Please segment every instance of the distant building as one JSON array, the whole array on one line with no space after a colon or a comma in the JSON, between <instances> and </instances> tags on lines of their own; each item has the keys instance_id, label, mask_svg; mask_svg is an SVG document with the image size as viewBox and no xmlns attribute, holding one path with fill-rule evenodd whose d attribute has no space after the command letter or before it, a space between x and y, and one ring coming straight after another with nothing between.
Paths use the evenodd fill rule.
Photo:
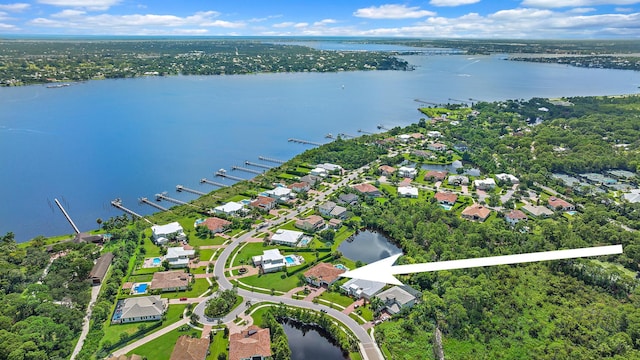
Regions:
<instances>
[{"instance_id":1,"label":"distant building","mask_svg":"<svg viewBox=\"0 0 640 360\"><path fill-rule=\"evenodd\" d=\"M461 216L465 219L475 221L483 222L490 216L491 210L481 205L477 204L472 204L474 205L469 206L462 211Z\"/></svg>"},{"instance_id":2,"label":"distant building","mask_svg":"<svg viewBox=\"0 0 640 360\"><path fill-rule=\"evenodd\" d=\"M340 219L345 219L347 214L347 210L345 207L338 205L337 205L330 211L329 216Z\"/></svg>"},{"instance_id":3,"label":"distant building","mask_svg":"<svg viewBox=\"0 0 640 360\"><path fill-rule=\"evenodd\" d=\"M295 223L295 227L301 229L305 231L312 232L317 231L323 229L325 225L324 220L321 216L315 215L311 215L306 218L297 220Z\"/></svg>"},{"instance_id":4,"label":"distant building","mask_svg":"<svg viewBox=\"0 0 640 360\"><path fill-rule=\"evenodd\" d=\"M519 179L513 175L505 173L500 173L495 175L495 177L499 180L505 182L509 182L513 184L515 184L519 183Z\"/></svg>"},{"instance_id":5,"label":"distant building","mask_svg":"<svg viewBox=\"0 0 640 360\"><path fill-rule=\"evenodd\" d=\"M400 177L414 179L417 175L417 169L403 166L398 169L398 176Z\"/></svg>"},{"instance_id":6,"label":"distant building","mask_svg":"<svg viewBox=\"0 0 640 360\"><path fill-rule=\"evenodd\" d=\"M300 178L300 180L301 182L305 182L309 184L311 187L322 180L320 177L312 175L306 175Z\"/></svg>"},{"instance_id":7,"label":"distant building","mask_svg":"<svg viewBox=\"0 0 640 360\"><path fill-rule=\"evenodd\" d=\"M632 190L628 193L623 194L623 198L627 201L631 203L636 203L640 202L640 189L636 189Z\"/></svg>"},{"instance_id":8,"label":"distant building","mask_svg":"<svg viewBox=\"0 0 640 360\"><path fill-rule=\"evenodd\" d=\"M155 243L160 245L165 244L170 240L176 240L181 241L186 240L186 236L182 227L178 222L174 222L164 225L155 225L151 227L153 239Z\"/></svg>"},{"instance_id":9,"label":"distant building","mask_svg":"<svg viewBox=\"0 0 640 360\"><path fill-rule=\"evenodd\" d=\"M359 200L358 196L354 194L350 193L345 193L347 194L340 194L338 198L338 202L342 204L350 205L352 206L357 204Z\"/></svg>"},{"instance_id":10,"label":"distant building","mask_svg":"<svg viewBox=\"0 0 640 360\"><path fill-rule=\"evenodd\" d=\"M158 295L153 296L135 297L118 300L114 314L112 318L112 323L127 323L145 321L153 321L160 320L168 307L168 300L162 298Z\"/></svg>"},{"instance_id":11,"label":"distant building","mask_svg":"<svg viewBox=\"0 0 640 360\"><path fill-rule=\"evenodd\" d=\"M325 169L328 173L335 172L341 173L343 169L340 165L338 165L330 163L324 163L322 164L318 164L317 167Z\"/></svg>"},{"instance_id":12,"label":"distant building","mask_svg":"<svg viewBox=\"0 0 640 360\"><path fill-rule=\"evenodd\" d=\"M378 168L378 169L381 175L385 176L389 176L393 174L396 170L397 169L393 167L388 165L383 165Z\"/></svg>"},{"instance_id":13,"label":"distant building","mask_svg":"<svg viewBox=\"0 0 640 360\"><path fill-rule=\"evenodd\" d=\"M328 176L328 171L325 169L324 168L316 167L310 171L310 175L311 175L323 178Z\"/></svg>"},{"instance_id":14,"label":"distant building","mask_svg":"<svg viewBox=\"0 0 640 360\"><path fill-rule=\"evenodd\" d=\"M304 234L302 232L283 229L279 229L271 236L271 243L291 246L295 246Z\"/></svg>"},{"instance_id":15,"label":"distant building","mask_svg":"<svg viewBox=\"0 0 640 360\"><path fill-rule=\"evenodd\" d=\"M187 289L191 279L191 276L185 272L181 270L174 271L170 271L156 272L153 275L152 281L150 286L150 290L158 290L163 292L174 291L181 291Z\"/></svg>"},{"instance_id":16,"label":"distant building","mask_svg":"<svg viewBox=\"0 0 640 360\"><path fill-rule=\"evenodd\" d=\"M361 183L363 184L354 185L353 188L354 189L362 194L373 197L377 197L381 196L381 193L379 189L372 185L368 183Z\"/></svg>"},{"instance_id":17,"label":"distant building","mask_svg":"<svg viewBox=\"0 0 640 360\"><path fill-rule=\"evenodd\" d=\"M430 143L432 144L428 144L427 147L428 149L434 151L443 152L447 150L447 146L445 144L439 143Z\"/></svg>"},{"instance_id":18,"label":"distant building","mask_svg":"<svg viewBox=\"0 0 640 360\"><path fill-rule=\"evenodd\" d=\"M428 131L427 134L428 137L434 138L438 138L442 136L441 132L437 131Z\"/></svg>"},{"instance_id":19,"label":"distant building","mask_svg":"<svg viewBox=\"0 0 640 360\"><path fill-rule=\"evenodd\" d=\"M320 205L319 204L318 210L320 213L321 214L325 216L330 216L331 211L337 206L335 202L331 201L328 201L324 203Z\"/></svg>"},{"instance_id":20,"label":"distant building","mask_svg":"<svg viewBox=\"0 0 640 360\"><path fill-rule=\"evenodd\" d=\"M277 200L271 197L262 196L258 196L255 200L250 203L249 205L259 210L264 211L269 211L276 207L277 201Z\"/></svg>"},{"instance_id":21,"label":"distant building","mask_svg":"<svg viewBox=\"0 0 640 360\"><path fill-rule=\"evenodd\" d=\"M553 211L549 210L547 207L528 204L525 204L521 209L526 212L535 217L545 216L549 216L553 215Z\"/></svg>"},{"instance_id":22,"label":"distant building","mask_svg":"<svg viewBox=\"0 0 640 360\"><path fill-rule=\"evenodd\" d=\"M291 189L284 187L277 187L273 189L265 192L265 193L268 197L276 199L277 201L282 203L286 202L294 197L294 194L293 194Z\"/></svg>"},{"instance_id":23,"label":"distant building","mask_svg":"<svg viewBox=\"0 0 640 360\"><path fill-rule=\"evenodd\" d=\"M89 278L91 281L92 285L99 285L103 281L107 271L114 257L113 253L109 252L100 256L97 260L95 264L89 274Z\"/></svg>"},{"instance_id":24,"label":"distant building","mask_svg":"<svg viewBox=\"0 0 640 360\"><path fill-rule=\"evenodd\" d=\"M481 190L488 190L493 189L496 185L496 181L492 178L485 178L487 179L483 179L475 180L474 183L475 188Z\"/></svg>"},{"instance_id":25,"label":"distant building","mask_svg":"<svg viewBox=\"0 0 640 360\"><path fill-rule=\"evenodd\" d=\"M418 188L411 186L403 186L397 188L398 194L400 197L417 198L418 198L419 194Z\"/></svg>"},{"instance_id":26,"label":"distant building","mask_svg":"<svg viewBox=\"0 0 640 360\"><path fill-rule=\"evenodd\" d=\"M233 216L236 215L244 210L244 205L240 203L236 202L228 202L224 204L214 208L213 211L218 214L224 214Z\"/></svg>"},{"instance_id":27,"label":"distant building","mask_svg":"<svg viewBox=\"0 0 640 360\"><path fill-rule=\"evenodd\" d=\"M332 229L337 229L341 227L342 225L342 220L333 218L329 220L328 227Z\"/></svg>"},{"instance_id":28,"label":"distant building","mask_svg":"<svg viewBox=\"0 0 640 360\"><path fill-rule=\"evenodd\" d=\"M301 181L289 185L288 188L292 190L293 192L302 193L306 192L310 190L310 184L307 182Z\"/></svg>"},{"instance_id":29,"label":"distant building","mask_svg":"<svg viewBox=\"0 0 640 360\"><path fill-rule=\"evenodd\" d=\"M187 335L183 335L178 338L171 354L170 360L205 360L208 354L210 343L209 339L205 338L193 338Z\"/></svg>"},{"instance_id":30,"label":"distant building","mask_svg":"<svg viewBox=\"0 0 640 360\"><path fill-rule=\"evenodd\" d=\"M468 185L469 183L469 179L467 176L459 175L452 175L448 177L448 184L458 186L464 185Z\"/></svg>"},{"instance_id":31,"label":"distant building","mask_svg":"<svg viewBox=\"0 0 640 360\"><path fill-rule=\"evenodd\" d=\"M339 279L340 274L344 273L345 270L334 267L331 263L319 263L304 273L305 279L308 283L318 287L323 286L327 287Z\"/></svg>"},{"instance_id":32,"label":"distant building","mask_svg":"<svg viewBox=\"0 0 640 360\"><path fill-rule=\"evenodd\" d=\"M286 267L285 260L285 256L281 255L279 249L272 249L263 251L263 255L253 256L252 260L255 266L259 266L262 268L262 272L265 273L275 272L283 269Z\"/></svg>"},{"instance_id":33,"label":"distant building","mask_svg":"<svg viewBox=\"0 0 640 360\"><path fill-rule=\"evenodd\" d=\"M234 333L229 335L229 360L263 360L270 359L272 355L270 345L270 333L269 329L262 329L252 324L247 330L244 330L239 333Z\"/></svg>"}]
</instances>

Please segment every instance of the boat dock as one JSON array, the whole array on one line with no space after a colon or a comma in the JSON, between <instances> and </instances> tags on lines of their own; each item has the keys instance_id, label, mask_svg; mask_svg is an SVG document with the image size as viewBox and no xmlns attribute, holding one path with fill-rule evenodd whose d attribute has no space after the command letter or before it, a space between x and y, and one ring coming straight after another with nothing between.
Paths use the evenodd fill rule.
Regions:
<instances>
[{"instance_id":1,"label":"boat dock","mask_svg":"<svg viewBox=\"0 0 640 360\"><path fill-rule=\"evenodd\" d=\"M286 161L262 156L258 156L258 158L259 160L271 162L280 164L284 164Z\"/></svg>"},{"instance_id":2,"label":"boat dock","mask_svg":"<svg viewBox=\"0 0 640 360\"><path fill-rule=\"evenodd\" d=\"M232 166L231 168L232 170L236 170L243 171L259 175L263 174L263 171L260 171L239 166Z\"/></svg>"},{"instance_id":3,"label":"boat dock","mask_svg":"<svg viewBox=\"0 0 640 360\"><path fill-rule=\"evenodd\" d=\"M237 181L246 181L247 179L242 178L231 175L228 175L224 169L219 169L215 174L215 176L226 178Z\"/></svg>"},{"instance_id":4,"label":"boat dock","mask_svg":"<svg viewBox=\"0 0 640 360\"><path fill-rule=\"evenodd\" d=\"M117 198L111 201L111 205L115 207L120 210L124 211L124 212L136 217L143 219L149 223L149 224L153 224L152 222L142 216L131 210L127 208L122 205L122 200L119 198Z\"/></svg>"},{"instance_id":5,"label":"boat dock","mask_svg":"<svg viewBox=\"0 0 640 360\"><path fill-rule=\"evenodd\" d=\"M358 132L361 133L370 135L374 135L374 133L365 131L361 129L358 129Z\"/></svg>"},{"instance_id":6,"label":"boat dock","mask_svg":"<svg viewBox=\"0 0 640 360\"><path fill-rule=\"evenodd\" d=\"M389 129L384 126L385 125L380 124L378 125L377 126L378 129L388 131Z\"/></svg>"},{"instance_id":7,"label":"boat dock","mask_svg":"<svg viewBox=\"0 0 640 360\"><path fill-rule=\"evenodd\" d=\"M185 187L182 185L176 185L176 191L179 192L185 191L191 193L202 196L208 195L206 193L196 190Z\"/></svg>"},{"instance_id":8,"label":"boat dock","mask_svg":"<svg viewBox=\"0 0 640 360\"><path fill-rule=\"evenodd\" d=\"M170 210L154 202L148 200L148 198L144 197L138 199L140 203L149 205L161 211L168 211Z\"/></svg>"},{"instance_id":9,"label":"boat dock","mask_svg":"<svg viewBox=\"0 0 640 360\"><path fill-rule=\"evenodd\" d=\"M339 137L344 138L342 139L355 138L356 136L348 134L343 133L339 133L338 136Z\"/></svg>"},{"instance_id":10,"label":"boat dock","mask_svg":"<svg viewBox=\"0 0 640 360\"><path fill-rule=\"evenodd\" d=\"M184 205L195 206L195 205L176 199L169 197L166 194L168 193L164 192L163 193L159 193L155 194L156 200L158 201L163 200L167 201L180 205Z\"/></svg>"},{"instance_id":11,"label":"boat dock","mask_svg":"<svg viewBox=\"0 0 640 360\"><path fill-rule=\"evenodd\" d=\"M271 169L272 167L268 165L263 164L255 163L249 161L245 161L245 165L254 166L254 167L258 167L266 169Z\"/></svg>"},{"instance_id":12,"label":"boat dock","mask_svg":"<svg viewBox=\"0 0 640 360\"><path fill-rule=\"evenodd\" d=\"M76 234L80 234L80 232L78 228L70 217L56 197L54 200L56 204L62 212L65 217L72 227L76 233Z\"/></svg>"},{"instance_id":13,"label":"boat dock","mask_svg":"<svg viewBox=\"0 0 640 360\"><path fill-rule=\"evenodd\" d=\"M200 181L201 184L205 183L208 184L220 187L221 188L229 186L218 182L212 181L205 178L202 178Z\"/></svg>"},{"instance_id":14,"label":"boat dock","mask_svg":"<svg viewBox=\"0 0 640 360\"><path fill-rule=\"evenodd\" d=\"M315 142L299 139L294 138L290 138L289 137L288 142L292 142L297 143L310 145L319 146L323 145L323 144Z\"/></svg>"}]
</instances>

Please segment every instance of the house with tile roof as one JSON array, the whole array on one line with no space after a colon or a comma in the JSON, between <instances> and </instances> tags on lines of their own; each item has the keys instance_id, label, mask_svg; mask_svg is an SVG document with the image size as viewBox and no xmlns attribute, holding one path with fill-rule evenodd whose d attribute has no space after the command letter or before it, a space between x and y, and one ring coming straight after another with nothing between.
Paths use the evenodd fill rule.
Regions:
<instances>
[{"instance_id":1,"label":"house with tile roof","mask_svg":"<svg viewBox=\"0 0 640 360\"><path fill-rule=\"evenodd\" d=\"M118 300L111 322L115 324L120 323L126 323L146 321L156 321L161 319L163 314L166 312L168 305L168 300L160 297L160 295L136 297Z\"/></svg>"},{"instance_id":2,"label":"house with tile roof","mask_svg":"<svg viewBox=\"0 0 640 360\"><path fill-rule=\"evenodd\" d=\"M199 226L205 226L213 233L220 233L225 231L231 224L231 222L227 220L216 217L210 217L201 222L196 225Z\"/></svg>"},{"instance_id":3,"label":"house with tile roof","mask_svg":"<svg viewBox=\"0 0 640 360\"><path fill-rule=\"evenodd\" d=\"M344 273L346 271L344 269L340 269L329 263L319 263L313 267L305 272L304 275L306 281L311 284L318 287L324 286L327 287L339 279L340 274Z\"/></svg>"},{"instance_id":4,"label":"house with tile roof","mask_svg":"<svg viewBox=\"0 0 640 360\"><path fill-rule=\"evenodd\" d=\"M303 219L296 220L295 227L303 230L309 232L314 232L322 229L326 226L324 220L321 216L315 215L311 215Z\"/></svg>"},{"instance_id":5,"label":"house with tile roof","mask_svg":"<svg viewBox=\"0 0 640 360\"><path fill-rule=\"evenodd\" d=\"M527 216L523 211L519 210L512 210L506 214L505 215L505 219L509 224L513 226L519 222L528 220Z\"/></svg>"},{"instance_id":6,"label":"house with tile roof","mask_svg":"<svg viewBox=\"0 0 640 360\"><path fill-rule=\"evenodd\" d=\"M149 288L151 290L158 290L164 292L175 291L179 291L186 290L191 280L191 275L182 270L175 270L173 271L169 271L155 272L152 279L151 284Z\"/></svg>"},{"instance_id":7,"label":"house with tile roof","mask_svg":"<svg viewBox=\"0 0 640 360\"><path fill-rule=\"evenodd\" d=\"M169 360L205 360L208 354L210 343L208 338L193 338L187 335L181 335L178 339L174 347Z\"/></svg>"},{"instance_id":8,"label":"house with tile roof","mask_svg":"<svg viewBox=\"0 0 640 360\"><path fill-rule=\"evenodd\" d=\"M361 183L363 184L354 185L353 188L354 189L362 194L373 197L380 197L381 193L379 189L372 185L368 183Z\"/></svg>"},{"instance_id":9,"label":"house with tile roof","mask_svg":"<svg viewBox=\"0 0 640 360\"><path fill-rule=\"evenodd\" d=\"M393 174L396 170L397 169L393 167L388 165L383 165L378 168L378 169L381 175L385 176L389 176Z\"/></svg>"},{"instance_id":10,"label":"house with tile roof","mask_svg":"<svg viewBox=\"0 0 640 360\"><path fill-rule=\"evenodd\" d=\"M548 203L547 207L552 210L571 211L575 210L575 206L572 204L562 199L555 197L551 197L548 199Z\"/></svg>"},{"instance_id":11,"label":"house with tile roof","mask_svg":"<svg viewBox=\"0 0 640 360\"><path fill-rule=\"evenodd\" d=\"M269 329L263 329L253 325L239 333L234 333L229 335L229 360L263 360L270 359L272 354L271 351L270 333Z\"/></svg>"},{"instance_id":12,"label":"house with tile roof","mask_svg":"<svg viewBox=\"0 0 640 360\"><path fill-rule=\"evenodd\" d=\"M275 198L263 196L259 196L249 204L251 207L264 211L268 212L269 211L276 207L277 203L277 201Z\"/></svg>"},{"instance_id":13,"label":"house with tile roof","mask_svg":"<svg viewBox=\"0 0 640 360\"><path fill-rule=\"evenodd\" d=\"M456 193L450 192L437 192L434 196L435 200L440 204L453 206L457 200L458 197Z\"/></svg>"},{"instance_id":14,"label":"house with tile roof","mask_svg":"<svg viewBox=\"0 0 640 360\"><path fill-rule=\"evenodd\" d=\"M448 173L447 171L428 170L430 171L427 171L424 177L424 180L432 182L443 181L445 180Z\"/></svg>"},{"instance_id":15,"label":"house with tile roof","mask_svg":"<svg viewBox=\"0 0 640 360\"><path fill-rule=\"evenodd\" d=\"M469 220L482 222L486 220L489 216L491 212L490 209L482 205L476 204L472 204L474 205L469 206L463 210L461 214L462 218Z\"/></svg>"}]
</instances>

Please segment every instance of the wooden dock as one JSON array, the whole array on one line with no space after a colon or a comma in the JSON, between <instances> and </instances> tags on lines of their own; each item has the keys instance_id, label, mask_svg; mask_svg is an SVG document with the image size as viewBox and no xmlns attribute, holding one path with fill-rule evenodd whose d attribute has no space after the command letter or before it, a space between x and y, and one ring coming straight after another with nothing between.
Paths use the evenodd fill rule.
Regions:
<instances>
[{"instance_id":1,"label":"wooden dock","mask_svg":"<svg viewBox=\"0 0 640 360\"><path fill-rule=\"evenodd\" d=\"M200 181L201 184L205 183L208 184L216 186L223 188L229 186L218 182L212 181L205 178L202 178Z\"/></svg>"},{"instance_id":2,"label":"wooden dock","mask_svg":"<svg viewBox=\"0 0 640 360\"><path fill-rule=\"evenodd\" d=\"M131 210L127 208L122 205L122 200L119 198L117 198L111 201L111 205L115 207L120 210L124 211L124 212L136 217L143 219L149 224L153 224L152 222L142 216Z\"/></svg>"},{"instance_id":3,"label":"wooden dock","mask_svg":"<svg viewBox=\"0 0 640 360\"><path fill-rule=\"evenodd\" d=\"M206 193L196 190L185 187L182 185L176 185L176 191L179 192L185 191L191 193L202 196L208 195Z\"/></svg>"},{"instance_id":4,"label":"wooden dock","mask_svg":"<svg viewBox=\"0 0 640 360\"><path fill-rule=\"evenodd\" d=\"M224 169L219 169L215 174L215 176L226 178L237 181L246 181L247 179L242 178L231 175L228 175Z\"/></svg>"},{"instance_id":5,"label":"wooden dock","mask_svg":"<svg viewBox=\"0 0 640 360\"><path fill-rule=\"evenodd\" d=\"M56 197L54 200L56 204L62 212L63 214L74 230L76 234L80 234L80 232L78 228L70 217Z\"/></svg>"},{"instance_id":6,"label":"wooden dock","mask_svg":"<svg viewBox=\"0 0 640 360\"><path fill-rule=\"evenodd\" d=\"M361 133L370 135L374 135L374 133L362 130L363 129L358 129L358 132Z\"/></svg>"},{"instance_id":7,"label":"wooden dock","mask_svg":"<svg viewBox=\"0 0 640 360\"><path fill-rule=\"evenodd\" d=\"M272 167L268 165L264 164L254 163L249 161L245 161L245 165L251 166L258 167L265 169L271 169Z\"/></svg>"},{"instance_id":8,"label":"wooden dock","mask_svg":"<svg viewBox=\"0 0 640 360\"><path fill-rule=\"evenodd\" d=\"M323 145L323 144L315 142L299 139L294 138L290 138L289 137L288 142L292 142L297 143L309 145L319 146Z\"/></svg>"},{"instance_id":9,"label":"wooden dock","mask_svg":"<svg viewBox=\"0 0 640 360\"><path fill-rule=\"evenodd\" d=\"M243 171L250 173L259 175L263 174L263 171L260 171L239 166L231 166L232 170L236 170Z\"/></svg>"},{"instance_id":10,"label":"wooden dock","mask_svg":"<svg viewBox=\"0 0 640 360\"><path fill-rule=\"evenodd\" d=\"M140 204L146 204L151 206L161 211L168 211L170 210L154 202L148 200L148 198L144 197L139 198L139 200Z\"/></svg>"},{"instance_id":11,"label":"wooden dock","mask_svg":"<svg viewBox=\"0 0 640 360\"><path fill-rule=\"evenodd\" d=\"M176 199L169 197L166 194L166 192L162 192L164 193L159 193L155 194L156 200L158 201L163 200L167 201L180 205L187 205L196 207L195 206L195 205Z\"/></svg>"},{"instance_id":12,"label":"wooden dock","mask_svg":"<svg viewBox=\"0 0 640 360\"><path fill-rule=\"evenodd\" d=\"M281 164L283 164L287 161L271 158L262 156L258 156L258 159L264 161L276 163Z\"/></svg>"}]
</instances>

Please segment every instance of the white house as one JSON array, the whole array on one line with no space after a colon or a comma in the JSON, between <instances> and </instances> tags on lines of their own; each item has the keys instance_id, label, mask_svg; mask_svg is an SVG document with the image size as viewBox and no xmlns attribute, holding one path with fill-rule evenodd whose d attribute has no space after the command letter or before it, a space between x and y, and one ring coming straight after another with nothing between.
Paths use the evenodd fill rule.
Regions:
<instances>
[{"instance_id":1,"label":"white house","mask_svg":"<svg viewBox=\"0 0 640 360\"><path fill-rule=\"evenodd\" d=\"M261 266L264 273L275 272L285 268L285 256L281 255L278 249L271 249L263 251L263 255L258 255L253 257L252 260L255 266Z\"/></svg>"},{"instance_id":2,"label":"white house","mask_svg":"<svg viewBox=\"0 0 640 360\"><path fill-rule=\"evenodd\" d=\"M403 142L407 142L412 139L412 136L408 134L401 134L396 136L399 140Z\"/></svg>"},{"instance_id":3,"label":"white house","mask_svg":"<svg viewBox=\"0 0 640 360\"><path fill-rule=\"evenodd\" d=\"M340 172L344 169L339 165L338 165L330 163L322 163L324 164L319 164L315 167L324 169L328 172L332 172L336 171Z\"/></svg>"},{"instance_id":4,"label":"white house","mask_svg":"<svg viewBox=\"0 0 640 360\"><path fill-rule=\"evenodd\" d=\"M384 283L367 280L357 279L351 279L339 287L343 290L346 294L354 297L358 299L363 298L370 301L372 297L383 289L387 285Z\"/></svg>"},{"instance_id":5,"label":"white house","mask_svg":"<svg viewBox=\"0 0 640 360\"><path fill-rule=\"evenodd\" d=\"M397 188L398 194L398 195L402 197L417 198L419 194L418 188L411 186L403 186Z\"/></svg>"},{"instance_id":6,"label":"white house","mask_svg":"<svg viewBox=\"0 0 640 360\"><path fill-rule=\"evenodd\" d=\"M149 296L128 298L118 301L112 319L112 323L127 323L145 321L155 321L161 319L168 306L168 299L164 299L159 295Z\"/></svg>"},{"instance_id":7,"label":"white house","mask_svg":"<svg viewBox=\"0 0 640 360\"><path fill-rule=\"evenodd\" d=\"M414 179L417 175L417 169L403 166L399 168L397 173L399 177L408 178Z\"/></svg>"},{"instance_id":8,"label":"white house","mask_svg":"<svg viewBox=\"0 0 640 360\"><path fill-rule=\"evenodd\" d=\"M178 241L186 240L186 236L181 225L177 222L173 222L168 224L162 225L156 225L152 226L152 232L153 238L155 243L160 245L165 244L171 239L180 240Z\"/></svg>"},{"instance_id":9,"label":"white house","mask_svg":"<svg viewBox=\"0 0 640 360\"><path fill-rule=\"evenodd\" d=\"M304 234L303 232L283 229L279 229L271 236L271 242L277 244L287 245L291 246L295 246Z\"/></svg>"},{"instance_id":10,"label":"white house","mask_svg":"<svg viewBox=\"0 0 640 360\"><path fill-rule=\"evenodd\" d=\"M427 134L428 137L434 138L438 138L442 136L441 132L437 131L428 131Z\"/></svg>"},{"instance_id":11,"label":"white house","mask_svg":"<svg viewBox=\"0 0 640 360\"><path fill-rule=\"evenodd\" d=\"M318 167L312 169L309 174L314 176L323 177L323 178L328 176L328 173L326 169Z\"/></svg>"},{"instance_id":12,"label":"white house","mask_svg":"<svg viewBox=\"0 0 640 360\"><path fill-rule=\"evenodd\" d=\"M499 180L506 182L511 182L509 183L515 184L519 183L519 179L513 175L511 174L503 173L499 173L501 174L496 174L495 177Z\"/></svg>"},{"instance_id":13,"label":"white house","mask_svg":"<svg viewBox=\"0 0 640 360\"><path fill-rule=\"evenodd\" d=\"M386 311L393 315L400 312L402 308L408 307L409 308L413 306L418 300L420 293L411 287L405 285L403 286L395 286L378 294L377 297L381 299L385 304Z\"/></svg>"},{"instance_id":14,"label":"white house","mask_svg":"<svg viewBox=\"0 0 640 360\"><path fill-rule=\"evenodd\" d=\"M497 185L496 184L495 180L492 178L486 178L488 179L484 179L474 180L474 185L476 189L483 190L488 190L493 188Z\"/></svg>"},{"instance_id":15,"label":"white house","mask_svg":"<svg viewBox=\"0 0 640 360\"><path fill-rule=\"evenodd\" d=\"M171 247L167 249L167 253L164 259L168 262L170 267L173 268L187 267L190 259L195 256L195 250L186 250L182 247Z\"/></svg>"},{"instance_id":16,"label":"white house","mask_svg":"<svg viewBox=\"0 0 640 360\"><path fill-rule=\"evenodd\" d=\"M228 202L220 206L214 208L214 213L221 214L231 215L235 215L239 212L240 212L244 209L244 205L240 203L236 202Z\"/></svg>"},{"instance_id":17,"label":"white house","mask_svg":"<svg viewBox=\"0 0 640 360\"><path fill-rule=\"evenodd\" d=\"M277 187L271 190L265 191L265 194L269 197L273 198L280 202L285 202L292 198L293 194L292 190L286 187Z\"/></svg>"}]
</instances>

